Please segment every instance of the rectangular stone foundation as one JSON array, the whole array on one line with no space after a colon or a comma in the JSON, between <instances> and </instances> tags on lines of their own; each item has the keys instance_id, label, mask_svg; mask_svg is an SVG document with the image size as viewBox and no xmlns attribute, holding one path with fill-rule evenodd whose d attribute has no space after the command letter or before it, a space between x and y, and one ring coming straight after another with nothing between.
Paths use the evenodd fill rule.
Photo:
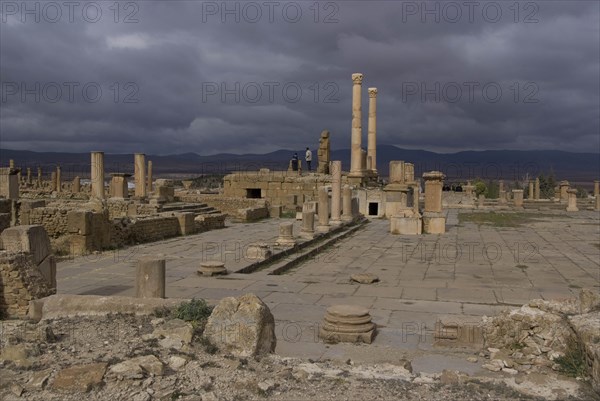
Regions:
<instances>
[{"instance_id":1,"label":"rectangular stone foundation","mask_svg":"<svg viewBox=\"0 0 600 401\"><path fill-rule=\"evenodd\" d=\"M418 235L422 234L422 219L419 217L408 217L392 216L390 219L390 231L392 234L409 235Z\"/></svg>"},{"instance_id":2,"label":"rectangular stone foundation","mask_svg":"<svg viewBox=\"0 0 600 401\"><path fill-rule=\"evenodd\" d=\"M445 226L446 218L438 216L423 216L423 232L429 234L441 234L445 233Z\"/></svg>"}]
</instances>

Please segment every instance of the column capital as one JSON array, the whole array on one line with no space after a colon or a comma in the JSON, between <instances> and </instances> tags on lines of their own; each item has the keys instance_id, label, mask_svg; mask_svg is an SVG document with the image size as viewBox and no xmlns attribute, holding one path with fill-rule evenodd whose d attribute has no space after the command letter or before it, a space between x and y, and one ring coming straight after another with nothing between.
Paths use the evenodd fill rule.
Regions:
<instances>
[{"instance_id":1,"label":"column capital","mask_svg":"<svg viewBox=\"0 0 600 401\"><path fill-rule=\"evenodd\" d=\"M353 83L356 85L361 85L362 83L363 78L363 74L361 73L353 73L352 76Z\"/></svg>"},{"instance_id":2,"label":"column capital","mask_svg":"<svg viewBox=\"0 0 600 401\"><path fill-rule=\"evenodd\" d=\"M376 98L378 92L377 88L373 87L369 88L368 89L368 93L370 98Z\"/></svg>"}]
</instances>

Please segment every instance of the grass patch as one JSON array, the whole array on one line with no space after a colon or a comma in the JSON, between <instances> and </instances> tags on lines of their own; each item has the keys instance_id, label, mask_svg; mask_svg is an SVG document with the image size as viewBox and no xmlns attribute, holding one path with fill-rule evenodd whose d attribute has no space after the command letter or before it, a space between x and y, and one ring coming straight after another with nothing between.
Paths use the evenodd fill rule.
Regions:
<instances>
[{"instance_id":1,"label":"grass patch","mask_svg":"<svg viewBox=\"0 0 600 401\"><path fill-rule=\"evenodd\" d=\"M296 211L291 211L291 210L289 211L283 211L281 214L280 218L293 219L297 218L296 217Z\"/></svg>"},{"instance_id":2,"label":"grass patch","mask_svg":"<svg viewBox=\"0 0 600 401\"><path fill-rule=\"evenodd\" d=\"M523 264L519 264L515 266L518 268L523 269L527 269L528 267L528 266Z\"/></svg>"},{"instance_id":3,"label":"grass patch","mask_svg":"<svg viewBox=\"0 0 600 401\"><path fill-rule=\"evenodd\" d=\"M571 377L586 377L587 375L585 356L583 351L575 339L570 339L567 345L567 349L564 356L560 356L554 360L559 366L559 371Z\"/></svg>"},{"instance_id":4,"label":"grass patch","mask_svg":"<svg viewBox=\"0 0 600 401\"><path fill-rule=\"evenodd\" d=\"M519 227L527 223L534 222L541 218L556 217L560 217L560 216L549 214L526 213L516 212L518 213L502 212L491 212L487 213L458 213L458 220L459 224L465 223L467 222L479 225L490 225L496 227Z\"/></svg>"}]
</instances>

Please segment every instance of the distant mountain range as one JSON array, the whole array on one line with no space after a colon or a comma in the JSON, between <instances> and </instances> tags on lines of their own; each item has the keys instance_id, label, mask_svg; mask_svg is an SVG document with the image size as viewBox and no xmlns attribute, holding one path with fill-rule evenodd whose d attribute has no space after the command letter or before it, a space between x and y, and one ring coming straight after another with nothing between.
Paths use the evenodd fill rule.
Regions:
<instances>
[{"instance_id":1,"label":"distant mountain range","mask_svg":"<svg viewBox=\"0 0 600 401\"><path fill-rule=\"evenodd\" d=\"M381 176L387 176L389 163L392 159L415 163L415 175L420 176L424 171L438 170L444 172L450 180L462 180L474 178L516 180L521 180L527 175L536 176L540 173L548 174L552 172L558 181L564 179L576 182L589 182L600 179L600 153L576 153L551 150L535 151L493 150L481 151L466 151L454 153L438 153L421 150L409 150L390 145L379 145L377 149L377 167ZM247 154L239 155L225 153L207 156L190 153L174 155L147 155L146 160L152 160L154 174L166 176L192 176L211 173L224 174L233 171L251 171L266 167L275 170L286 169L295 150L284 149L264 154ZM23 168L31 167L35 176L39 165L47 173L57 165L61 166L62 173L65 181L77 175L84 177L89 176L90 153L72 153L40 152L0 149L0 166L7 166L9 159L15 160L16 166ZM105 154L105 172L133 172L133 154ZM350 163L350 149L331 150L331 160L341 160L344 170L348 170ZM304 151L297 151L302 160ZM313 153L316 160L316 148Z\"/></svg>"}]
</instances>

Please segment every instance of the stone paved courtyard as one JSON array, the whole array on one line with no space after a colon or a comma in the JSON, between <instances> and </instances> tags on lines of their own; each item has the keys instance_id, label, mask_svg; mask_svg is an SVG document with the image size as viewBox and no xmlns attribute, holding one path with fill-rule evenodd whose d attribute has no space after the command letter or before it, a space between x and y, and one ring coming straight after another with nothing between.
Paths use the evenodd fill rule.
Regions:
<instances>
[{"instance_id":1,"label":"stone paved courtyard","mask_svg":"<svg viewBox=\"0 0 600 401\"><path fill-rule=\"evenodd\" d=\"M244 246L255 241L274 242L280 220L273 219L251 224L231 224L225 229L62 261L58 266L58 293L106 295L134 295L134 262L142 255L164 254L167 260L167 298L203 298L215 303L223 297L253 292L269 305L277 321L277 354L318 358L351 358L369 361L395 361L411 353L415 369L436 371L453 366L468 371L479 370L478 366L456 357L431 355L434 323L441 315L488 316L508 307L519 306L533 298L549 299L576 296L581 287L600 288L600 224L598 212L586 211L568 214L562 211L526 212L537 214L520 225L510 227L459 221L459 210L449 210L446 235L401 236L388 234L388 220L373 220L362 229L310 260L279 276L269 275L263 271L219 277L200 277L196 272L201 260L222 259L233 272L253 262L242 258ZM328 345L317 340L318 326L328 305L341 303L368 306L379 333L371 346ZM381 282L373 284L358 284L349 282L349 276L357 271L377 274ZM299 233L300 222L295 222L294 232Z\"/></svg>"}]
</instances>

